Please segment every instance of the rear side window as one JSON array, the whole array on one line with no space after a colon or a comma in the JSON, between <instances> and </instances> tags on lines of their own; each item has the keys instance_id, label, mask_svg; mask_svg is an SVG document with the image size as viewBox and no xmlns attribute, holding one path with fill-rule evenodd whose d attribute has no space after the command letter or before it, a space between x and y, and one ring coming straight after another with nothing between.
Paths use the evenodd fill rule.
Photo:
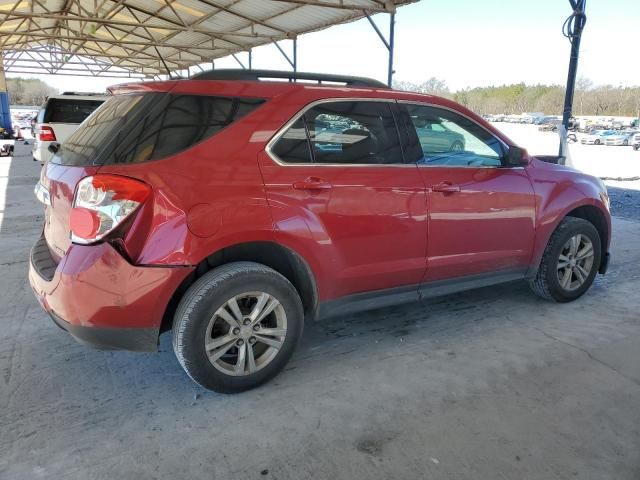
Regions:
<instances>
[{"instance_id":1,"label":"rear side window","mask_svg":"<svg viewBox=\"0 0 640 480\"><path fill-rule=\"evenodd\" d=\"M122 95L111 98L84 123L64 144L52 162L67 165L94 165L136 163L164 158L182 151L212 136L258 107L265 100L245 98L149 93L141 95Z\"/></svg>"},{"instance_id":2,"label":"rear side window","mask_svg":"<svg viewBox=\"0 0 640 480\"><path fill-rule=\"evenodd\" d=\"M399 164L404 162L397 129L390 103L386 102L356 101L334 101L320 104L309 109L279 138L272 148L272 152L282 161L288 163L316 163L354 165Z\"/></svg>"},{"instance_id":3,"label":"rear side window","mask_svg":"<svg viewBox=\"0 0 640 480\"><path fill-rule=\"evenodd\" d=\"M112 163L137 163L142 161L160 159L176 154L210 137L252 111L265 101L257 99L185 95L164 95L156 109L156 113L147 116L133 127L130 132L122 132L120 139L112 155Z\"/></svg>"},{"instance_id":4,"label":"rear side window","mask_svg":"<svg viewBox=\"0 0 640 480\"><path fill-rule=\"evenodd\" d=\"M72 98L68 99L64 98L51 98L48 101L44 110L44 115L41 123L59 123L80 124L103 103L103 100L83 100Z\"/></svg>"},{"instance_id":5,"label":"rear side window","mask_svg":"<svg viewBox=\"0 0 640 480\"><path fill-rule=\"evenodd\" d=\"M287 129L272 148L272 151L278 158L287 163L312 163L311 151L306 132L304 118L300 117L296 122Z\"/></svg>"}]
</instances>

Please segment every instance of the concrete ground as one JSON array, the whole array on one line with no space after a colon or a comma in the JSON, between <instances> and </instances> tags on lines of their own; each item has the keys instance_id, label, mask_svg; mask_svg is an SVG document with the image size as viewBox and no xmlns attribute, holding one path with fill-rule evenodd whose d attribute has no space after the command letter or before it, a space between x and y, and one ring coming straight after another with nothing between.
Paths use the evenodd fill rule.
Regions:
<instances>
[{"instance_id":1,"label":"concrete ground","mask_svg":"<svg viewBox=\"0 0 640 480\"><path fill-rule=\"evenodd\" d=\"M40 168L26 155L0 161L0 479L278 479L548 479L638 480L640 469L640 221L614 220L613 262L609 274L598 278L590 293L572 304L551 304L536 298L522 282L449 296L427 302L346 317L307 326L303 342L286 371L265 387L231 397L201 390L181 371L165 334L158 354L95 351L80 345L51 323L34 300L26 280L28 250L40 231L43 212L31 193Z\"/></svg>"}]
</instances>

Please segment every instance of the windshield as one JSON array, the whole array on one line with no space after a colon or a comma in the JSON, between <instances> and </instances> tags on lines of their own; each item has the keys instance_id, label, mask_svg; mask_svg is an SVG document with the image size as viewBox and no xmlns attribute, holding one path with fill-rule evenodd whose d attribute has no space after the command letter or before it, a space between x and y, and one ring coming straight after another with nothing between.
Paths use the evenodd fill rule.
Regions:
<instances>
[{"instance_id":1,"label":"windshield","mask_svg":"<svg viewBox=\"0 0 640 480\"><path fill-rule=\"evenodd\" d=\"M45 107L43 117L40 123L57 123L80 124L103 103L103 100L84 100L73 98L50 98Z\"/></svg>"}]
</instances>

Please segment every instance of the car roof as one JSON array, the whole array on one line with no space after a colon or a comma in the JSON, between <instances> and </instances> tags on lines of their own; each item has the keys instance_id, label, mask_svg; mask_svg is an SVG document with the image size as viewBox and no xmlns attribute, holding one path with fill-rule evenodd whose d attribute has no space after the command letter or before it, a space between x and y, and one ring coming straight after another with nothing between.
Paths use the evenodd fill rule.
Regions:
<instances>
[{"instance_id":1,"label":"car roof","mask_svg":"<svg viewBox=\"0 0 640 480\"><path fill-rule=\"evenodd\" d=\"M47 101L52 99L61 100L67 100L72 101L79 100L106 101L109 97L108 95L104 95L98 94L94 95L70 94L64 94L60 95L53 95L48 97Z\"/></svg>"}]
</instances>

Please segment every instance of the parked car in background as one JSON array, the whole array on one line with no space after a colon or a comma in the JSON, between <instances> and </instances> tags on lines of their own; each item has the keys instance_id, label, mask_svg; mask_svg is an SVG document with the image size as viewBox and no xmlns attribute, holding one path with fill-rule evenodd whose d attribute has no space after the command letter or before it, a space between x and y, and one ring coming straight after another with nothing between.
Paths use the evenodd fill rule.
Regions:
<instances>
[{"instance_id":1,"label":"parked car in background","mask_svg":"<svg viewBox=\"0 0 640 480\"><path fill-rule=\"evenodd\" d=\"M554 132L558 130L558 126L561 124L562 120L554 117L550 117L552 118L547 118L538 128L539 131L544 132Z\"/></svg>"},{"instance_id":2,"label":"parked car in background","mask_svg":"<svg viewBox=\"0 0 640 480\"><path fill-rule=\"evenodd\" d=\"M61 144L75 131L82 122L108 98L105 94L78 93L67 92L61 95L52 96L47 99L38 113L35 130L36 134L32 149L33 160L43 163L50 159L53 154L48 149L49 145L54 142Z\"/></svg>"},{"instance_id":3,"label":"parked car in background","mask_svg":"<svg viewBox=\"0 0 640 480\"><path fill-rule=\"evenodd\" d=\"M52 320L82 342L109 349L157 351L160 332L171 331L176 358L190 378L207 389L235 393L258 386L282 371L300 340L304 322L517 280L528 280L535 294L554 302L570 302L582 296L608 265L611 228L607 190L600 180L576 170L537 159L466 107L444 98L390 89L380 82L368 79L285 72L214 70L182 80L112 86L113 96L78 128L43 169L35 192L45 210L43 230L31 251L29 277L33 292ZM59 348L39 339L38 348ZM312 85L292 79L316 80Z\"/></svg>"},{"instance_id":4,"label":"parked car in background","mask_svg":"<svg viewBox=\"0 0 640 480\"><path fill-rule=\"evenodd\" d=\"M609 146L624 146L631 145L633 140L634 135L638 132L634 131L624 131L622 132L618 132L612 135L607 136L605 140L605 144Z\"/></svg>"},{"instance_id":5,"label":"parked car in background","mask_svg":"<svg viewBox=\"0 0 640 480\"><path fill-rule=\"evenodd\" d=\"M613 130L595 130L582 136L580 140L580 144L591 145L597 145L604 144L608 136L615 135L617 132Z\"/></svg>"},{"instance_id":6,"label":"parked car in background","mask_svg":"<svg viewBox=\"0 0 640 480\"><path fill-rule=\"evenodd\" d=\"M422 117L414 119L414 123L420 144L424 151L432 153L453 152L463 151L465 147L465 138L463 134L452 129L456 125L441 118L435 118L431 119Z\"/></svg>"}]
</instances>

